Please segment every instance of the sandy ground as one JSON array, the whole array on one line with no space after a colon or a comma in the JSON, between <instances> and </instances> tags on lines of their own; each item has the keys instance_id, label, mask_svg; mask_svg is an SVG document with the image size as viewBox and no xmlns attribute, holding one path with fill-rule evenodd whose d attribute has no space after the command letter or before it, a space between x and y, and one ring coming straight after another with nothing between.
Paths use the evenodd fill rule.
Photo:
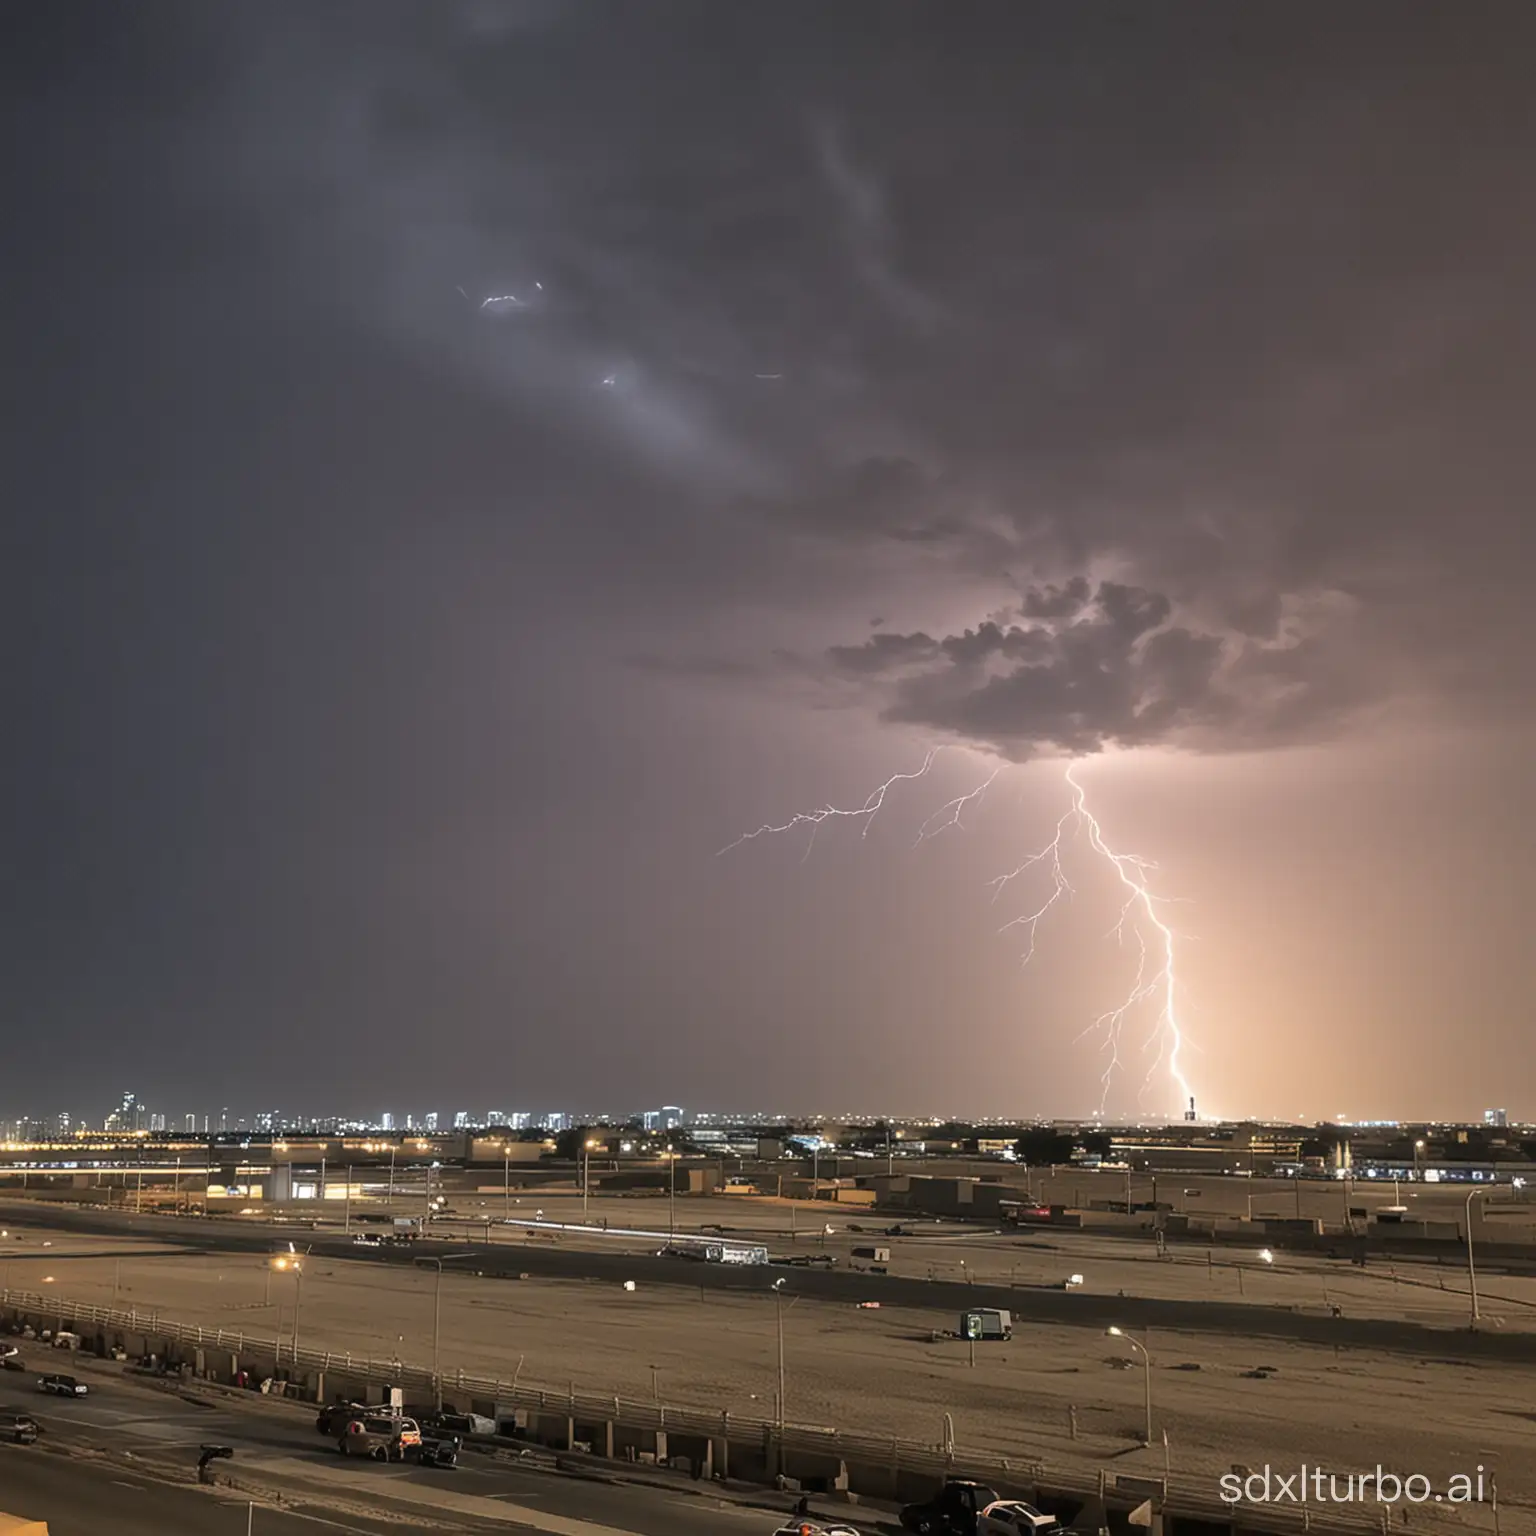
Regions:
<instances>
[{"instance_id":1,"label":"sandy ground","mask_svg":"<svg viewBox=\"0 0 1536 1536\"><path fill-rule=\"evenodd\" d=\"M794 1422L939 1442L949 1412L958 1447L1075 1468L1162 1471L1164 1429L1174 1476L1215 1479L1235 1464L1393 1470L1444 1479L1477 1466L1498 1467L1505 1530L1536 1529L1536 1481L1529 1454L1536 1414L1536 1369L1442 1358L1426 1359L1260 1342L1235 1337L1158 1332L1150 1339L1157 1444L1151 1453L1135 1448L1143 1417L1144 1370L1123 1343L1087 1329L1024 1327L1010 1343L976 1347L932 1337L936 1313L790 1300L783 1309L789 1418ZM777 1385L775 1308L771 1298L670 1286L627 1292L608 1284L483 1279L450 1273L443 1278L440 1359L446 1377L459 1368L562 1390L575 1388L772 1419ZM28 1230L26 1245L0 1253L12 1286L148 1308L207 1326L291 1335L298 1286L256 1256L207 1256L108 1238L79 1238ZM317 1258L302 1281L301 1340L307 1346L428 1363L432 1354L433 1272ZM1188 1296L1212 1285L1201 1265L1158 1266L1142 1266ZM1486 1526L1486 1512L1456 1512L1466 1530ZM1436 1510L1437 1529L1456 1524L1449 1506ZM1258 1365L1278 1368L1268 1380L1244 1376Z\"/></svg>"}]
</instances>

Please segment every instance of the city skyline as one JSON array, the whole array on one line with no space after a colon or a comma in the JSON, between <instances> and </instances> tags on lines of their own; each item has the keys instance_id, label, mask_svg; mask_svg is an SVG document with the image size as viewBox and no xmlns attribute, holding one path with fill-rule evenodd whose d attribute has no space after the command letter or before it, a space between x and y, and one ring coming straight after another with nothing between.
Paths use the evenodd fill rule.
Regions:
<instances>
[{"instance_id":1,"label":"city skyline","mask_svg":"<svg viewBox=\"0 0 1536 1536\"><path fill-rule=\"evenodd\" d=\"M115 1108L99 1118L67 1111L8 1118L0 1112L0 1139L12 1141L103 1134L185 1136L316 1134L433 1136L461 1131L559 1132L585 1126L630 1126L652 1135L735 1126L786 1124L898 1125L936 1128L944 1125L1005 1126L1064 1124L1117 1126L1257 1124L1323 1125L1370 1130L1420 1124L1500 1130L1524 1128L1527 1123L1504 1107L1489 1107L1472 1119L1433 1118L1422 1121L1334 1116L1316 1122L1245 1117L1229 1121L1154 1120L1041 1115L973 1116L857 1111L826 1112L802 1109L689 1109L672 1104L653 1109L452 1110L382 1110L372 1117L333 1112L285 1114L281 1109L241 1114L224 1105L218 1112L171 1114L156 1110L131 1091L124 1093Z\"/></svg>"},{"instance_id":2,"label":"city skyline","mask_svg":"<svg viewBox=\"0 0 1536 1536\"><path fill-rule=\"evenodd\" d=\"M0 75L17 162L4 173L11 256L0 308L14 390L0 429L8 512L0 598L8 751L0 757L0 1001L17 1095L100 1114L152 1074L157 1115L277 1106L506 1103L839 1103L1071 1115L1288 1119L1478 1117L1491 1098L1536 1110L1525 868L1531 867L1533 474L1522 392L1536 338L1526 51L1536 12L1475 29L1442 8L1365 2L1303 28L1290 7L991 6L960 28L872 0L746 8L683 0L645 7L481 3L111 7L83 28L73 8L25 0Z\"/></svg>"}]
</instances>

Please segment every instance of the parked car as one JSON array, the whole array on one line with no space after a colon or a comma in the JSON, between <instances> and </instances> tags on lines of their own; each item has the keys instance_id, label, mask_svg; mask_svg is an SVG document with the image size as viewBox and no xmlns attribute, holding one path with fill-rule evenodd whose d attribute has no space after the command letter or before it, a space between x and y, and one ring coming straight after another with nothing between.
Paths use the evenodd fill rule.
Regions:
<instances>
[{"instance_id":1,"label":"parked car","mask_svg":"<svg viewBox=\"0 0 1536 1536\"><path fill-rule=\"evenodd\" d=\"M444 1434L428 1430L423 1432L421 1441L415 1457L421 1466L443 1468L456 1467L461 1443L458 1435Z\"/></svg>"},{"instance_id":2,"label":"parked car","mask_svg":"<svg viewBox=\"0 0 1536 1536\"><path fill-rule=\"evenodd\" d=\"M900 1512L901 1526L919 1536L977 1536L979 1511L1000 1501L994 1489L967 1479L949 1479L932 1500L906 1506Z\"/></svg>"},{"instance_id":3,"label":"parked car","mask_svg":"<svg viewBox=\"0 0 1536 1536\"><path fill-rule=\"evenodd\" d=\"M345 1425L338 1440L338 1448L341 1454L348 1456L361 1456L380 1461L403 1461L407 1453L418 1449L422 1441L421 1431L415 1419L371 1414L351 1419Z\"/></svg>"},{"instance_id":4,"label":"parked car","mask_svg":"<svg viewBox=\"0 0 1536 1536\"><path fill-rule=\"evenodd\" d=\"M791 1523L780 1527L773 1536L861 1536L854 1528L839 1524L833 1525L825 1525L809 1518L795 1518Z\"/></svg>"},{"instance_id":5,"label":"parked car","mask_svg":"<svg viewBox=\"0 0 1536 1536\"><path fill-rule=\"evenodd\" d=\"M18 1444L28 1444L36 1441L40 1432L40 1427L36 1420L29 1415L23 1414L7 1413L0 1416L0 1437Z\"/></svg>"},{"instance_id":6,"label":"parked car","mask_svg":"<svg viewBox=\"0 0 1536 1536\"><path fill-rule=\"evenodd\" d=\"M478 1414L447 1411L430 1411L416 1415L424 1434L434 1431L458 1435L492 1435L496 1433L496 1424L494 1419Z\"/></svg>"},{"instance_id":7,"label":"parked car","mask_svg":"<svg viewBox=\"0 0 1536 1536\"><path fill-rule=\"evenodd\" d=\"M0 1367L7 1371L18 1372L23 1372L27 1370L25 1362L17 1352L11 1352L0 1359Z\"/></svg>"},{"instance_id":8,"label":"parked car","mask_svg":"<svg viewBox=\"0 0 1536 1536\"><path fill-rule=\"evenodd\" d=\"M1021 1501L1002 1500L986 1506L979 1512L977 1522L978 1536L1032 1536L1034 1532L1042 1536L1060 1531L1060 1521Z\"/></svg>"},{"instance_id":9,"label":"parked car","mask_svg":"<svg viewBox=\"0 0 1536 1536\"><path fill-rule=\"evenodd\" d=\"M317 1415L316 1422L316 1432L329 1437L335 1437L341 1433L345 1421L366 1414L366 1405L353 1401L342 1400L322 1406Z\"/></svg>"},{"instance_id":10,"label":"parked car","mask_svg":"<svg viewBox=\"0 0 1536 1536\"><path fill-rule=\"evenodd\" d=\"M44 1393L74 1397L82 1397L88 1395L88 1386L71 1375L61 1374L51 1374L40 1377L37 1388Z\"/></svg>"}]
</instances>

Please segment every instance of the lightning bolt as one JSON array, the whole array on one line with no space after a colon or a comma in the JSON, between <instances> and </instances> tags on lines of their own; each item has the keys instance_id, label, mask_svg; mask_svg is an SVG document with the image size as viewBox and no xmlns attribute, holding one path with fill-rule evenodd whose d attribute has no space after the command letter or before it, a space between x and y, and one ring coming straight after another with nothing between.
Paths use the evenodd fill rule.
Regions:
<instances>
[{"instance_id":1,"label":"lightning bolt","mask_svg":"<svg viewBox=\"0 0 1536 1536\"><path fill-rule=\"evenodd\" d=\"M849 808L840 808L829 805L811 812L797 813L781 824L765 824L753 831L743 834L718 852L717 856L723 855L746 843L765 836L783 834L801 827L809 827L811 831L802 862L809 856L813 848L817 831L827 821L839 819L864 820L860 837L867 837L869 830L884 804L886 796L895 785L924 778L945 747L937 746L930 749L923 763L916 771L894 774L869 795L861 806Z\"/></svg>"},{"instance_id":2,"label":"lightning bolt","mask_svg":"<svg viewBox=\"0 0 1536 1536\"><path fill-rule=\"evenodd\" d=\"M1160 1066L1165 1065L1183 1100L1193 1101L1193 1092L1179 1065L1184 1036L1178 1019L1174 931L1158 913L1163 901L1152 893L1146 875L1158 866L1136 854L1115 852L1105 840L1101 825L1086 804L1085 792L1068 766L1065 777L1074 794L1074 815L1087 826L1091 848L1112 866L1126 894L1114 933L1124 943L1127 922L1139 911L1157 934L1154 946L1159 955L1148 978L1149 953L1146 938L1139 924L1132 927L1138 946L1138 967L1131 990L1121 1005L1102 1014L1093 1026L1104 1030L1109 1061L1102 1078L1101 1113L1119 1060L1120 1035L1126 1014L1137 1005L1156 997L1159 1009L1149 1043L1156 1042L1157 1054L1143 1083L1143 1092Z\"/></svg>"},{"instance_id":3,"label":"lightning bolt","mask_svg":"<svg viewBox=\"0 0 1536 1536\"><path fill-rule=\"evenodd\" d=\"M1180 1064L1185 1041L1178 1013L1175 930L1161 916L1168 899L1155 894L1148 879L1158 865L1138 854L1118 851L1107 841L1101 824L1087 805L1086 792L1070 763L1064 773L1072 802L1056 823L1051 839L1009 871L988 882L995 904L1012 885L1042 867L1049 878L1047 894L1035 907L1004 922L999 933L1022 929L1027 940L1022 962L1026 967L1034 956L1040 925L1061 900L1075 894L1064 867L1065 848L1086 829L1090 850L1112 868L1125 895L1112 933L1122 945L1134 939L1138 955L1135 977L1123 1001L1097 1016L1076 1038L1099 1033L1106 1064L1100 1078L1102 1114L1115 1078L1123 1067L1121 1049L1127 1017L1144 1004L1155 1003L1155 1020L1142 1049L1157 1048L1142 1084L1142 1097L1161 1068L1180 1091L1180 1109L1195 1096ZM755 839L807 828L810 834L801 862L809 858L818 832L827 822L842 819L862 822L860 837L866 837L895 786L927 777L944 746L932 747L917 770L892 774L855 807L826 806L748 831L718 851L721 856ZM920 824L914 846L947 830L964 830L963 813L978 804L1005 768L1001 764L973 789L946 802Z\"/></svg>"}]
</instances>

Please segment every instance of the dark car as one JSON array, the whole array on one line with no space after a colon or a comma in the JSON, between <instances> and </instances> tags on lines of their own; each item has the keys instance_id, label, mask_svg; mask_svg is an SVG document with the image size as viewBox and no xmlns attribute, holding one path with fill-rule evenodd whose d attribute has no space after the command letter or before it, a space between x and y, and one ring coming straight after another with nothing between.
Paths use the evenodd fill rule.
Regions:
<instances>
[{"instance_id":1,"label":"dark car","mask_svg":"<svg viewBox=\"0 0 1536 1536\"><path fill-rule=\"evenodd\" d=\"M923 1503L905 1506L899 1514L902 1527L920 1536L975 1536L979 1511L1000 1498L994 1489L970 1480L950 1479L934 1498Z\"/></svg>"},{"instance_id":2,"label":"dark car","mask_svg":"<svg viewBox=\"0 0 1536 1536\"><path fill-rule=\"evenodd\" d=\"M40 1432L40 1426L30 1415L7 1413L0 1416L0 1437L18 1444L28 1444L36 1441Z\"/></svg>"},{"instance_id":3,"label":"dark car","mask_svg":"<svg viewBox=\"0 0 1536 1536\"><path fill-rule=\"evenodd\" d=\"M25 1372L27 1367L25 1362L18 1353L9 1353L0 1360L0 1367L7 1371L16 1372Z\"/></svg>"},{"instance_id":4,"label":"dark car","mask_svg":"<svg viewBox=\"0 0 1536 1536\"><path fill-rule=\"evenodd\" d=\"M88 1392L88 1386L71 1375L61 1374L51 1374L40 1377L37 1388L45 1393L75 1397L85 1396Z\"/></svg>"},{"instance_id":5,"label":"dark car","mask_svg":"<svg viewBox=\"0 0 1536 1536\"><path fill-rule=\"evenodd\" d=\"M338 1436L347 1421L362 1414L366 1411L365 1405L351 1401L337 1401L320 1408L316 1420L316 1429L318 1433L333 1438Z\"/></svg>"},{"instance_id":6,"label":"dark car","mask_svg":"<svg viewBox=\"0 0 1536 1536\"><path fill-rule=\"evenodd\" d=\"M411 1416L416 1417L424 1433L431 1431L444 1436L493 1435L496 1431L495 1420L486 1416L472 1413L458 1413L449 1408L441 1410L428 1410L420 1413L412 1412Z\"/></svg>"},{"instance_id":7,"label":"dark car","mask_svg":"<svg viewBox=\"0 0 1536 1536\"><path fill-rule=\"evenodd\" d=\"M424 1430L421 1442L416 1454L417 1461L421 1466L441 1468L454 1468L457 1464L461 1441L456 1435Z\"/></svg>"}]
</instances>

